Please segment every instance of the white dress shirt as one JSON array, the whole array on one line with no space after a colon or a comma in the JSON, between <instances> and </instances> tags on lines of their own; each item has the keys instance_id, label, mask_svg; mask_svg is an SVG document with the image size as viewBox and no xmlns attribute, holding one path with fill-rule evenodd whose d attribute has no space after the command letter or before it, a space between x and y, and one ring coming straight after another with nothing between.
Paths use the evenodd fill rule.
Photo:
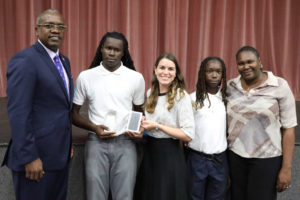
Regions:
<instances>
[{"instance_id":1,"label":"white dress shirt","mask_svg":"<svg viewBox=\"0 0 300 200\"><path fill-rule=\"evenodd\" d=\"M69 87L69 79L64 66L60 59L59 55L59 50L56 51L58 52L54 52L46 47L39 39L38 41L44 48L45 49L55 65L54 58L56 56L58 56L59 58L59 60L61 64L63 71L67 86L68 89Z\"/></svg>"}]
</instances>

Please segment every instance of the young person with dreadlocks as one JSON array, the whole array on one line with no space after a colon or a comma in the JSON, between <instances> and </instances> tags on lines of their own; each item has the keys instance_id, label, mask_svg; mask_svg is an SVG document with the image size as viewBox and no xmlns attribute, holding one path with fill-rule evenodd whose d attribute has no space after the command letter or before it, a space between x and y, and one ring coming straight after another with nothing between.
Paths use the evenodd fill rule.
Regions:
<instances>
[{"instance_id":1,"label":"young person with dreadlocks","mask_svg":"<svg viewBox=\"0 0 300 200\"><path fill-rule=\"evenodd\" d=\"M194 121L191 100L185 89L185 83L175 56L169 53L165 53L158 57L156 61L150 88L147 92L147 99L145 105L145 113L146 119L142 124L148 135L145 146L143 159L138 177L137 188L140 196L136 197L137 200L184 200L188 199L187 192L186 167L183 151L180 145L180 141L189 142L194 136Z\"/></svg>"},{"instance_id":2,"label":"young person with dreadlocks","mask_svg":"<svg viewBox=\"0 0 300 200\"><path fill-rule=\"evenodd\" d=\"M226 101L226 69L223 60L217 57L207 57L202 62L198 74L198 79L196 87L196 91L191 94L194 113L195 125L195 137L188 145L189 149L188 158L188 170L189 194L191 200L221 200L225 199L228 171L228 164L226 154L227 143L226 138L226 111L225 107Z\"/></svg>"},{"instance_id":3,"label":"young person with dreadlocks","mask_svg":"<svg viewBox=\"0 0 300 200\"><path fill-rule=\"evenodd\" d=\"M142 111L142 106L144 102L145 82L143 76L136 71L128 49L128 43L123 34L116 32L107 32L101 40L94 59L89 69L80 73L75 85L75 91L72 114L73 120L73 124L89 131L88 138L85 147L85 164L86 184L87 200L104 200L108 199L110 189L113 200L132 200L137 168L137 155L135 143L129 138L142 137L142 127L139 134L132 133L125 130L128 114L132 110ZM86 100L88 103L88 120L83 117L79 112L81 107Z\"/></svg>"}]
</instances>

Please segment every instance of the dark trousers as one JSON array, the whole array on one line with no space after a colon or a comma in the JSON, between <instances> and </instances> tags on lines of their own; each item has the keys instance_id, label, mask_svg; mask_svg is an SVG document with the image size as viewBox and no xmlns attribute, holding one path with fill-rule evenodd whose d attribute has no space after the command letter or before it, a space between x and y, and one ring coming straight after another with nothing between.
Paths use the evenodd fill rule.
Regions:
<instances>
[{"instance_id":1,"label":"dark trousers","mask_svg":"<svg viewBox=\"0 0 300 200\"><path fill-rule=\"evenodd\" d=\"M25 172L20 172L12 171L14 187L15 190L16 200L66 200L67 193L68 179L68 166L61 170L50 171L46 171L43 177L39 182L27 179L25 176Z\"/></svg>"},{"instance_id":2,"label":"dark trousers","mask_svg":"<svg viewBox=\"0 0 300 200\"><path fill-rule=\"evenodd\" d=\"M225 152L219 154L215 154L209 155L198 152L189 149L188 158L188 171L189 195L191 200L224 200L225 198L227 188L228 168L227 156Z\"/></svg>"},{"instance_id":3,"label":"dark trousers","mask_svg":"<svg viewBox=\"0 0 300 200\"><path fill-rule=\"evenodd\" d=\"M271 158L266 158L262 159L256 158L243 158L229 150L228 156L229 160L231 183L231 200L276 200L277 195L276 188L277 177L281 166L282 160L282 156Z\"/></svg>"}]
</instances>

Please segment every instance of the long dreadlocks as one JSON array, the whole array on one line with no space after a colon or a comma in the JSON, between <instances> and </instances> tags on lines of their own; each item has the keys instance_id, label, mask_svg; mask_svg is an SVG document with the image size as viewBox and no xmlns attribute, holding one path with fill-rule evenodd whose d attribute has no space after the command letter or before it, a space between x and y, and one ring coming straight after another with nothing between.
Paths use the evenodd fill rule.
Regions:
<instances>
[{"instance_id":1,"label":"long dreadlocks","mask_svg":"<svg viewBox=\"0 0 300 200\"><path fill-rule=\"evenodd\" d=\"M96 54L89 68L93 68L100 65L100 63L102 60L102 56L101 49L103 46L107 38L113 38L117 39L122 40L123 44L124 55L123 56L121 60L124 66L128 67L130 69L135 70L134 64L129 52L128 42L124 35L122 33L116 32L107 32L102 38L97 49Z\"/></svg>"},{"instance_id":2,"label":"long dreadlocks","mask_svg":"<svg viewBox=\"0 0 300 200\"><path fill-rule=\"evenodd\" d=\"M222 67L222 78L220 84L222 86L221 90L222 96L222 100L226 106L226 90L227 86L226 81L226 67L224 61L218 57L207 57L202 61L198 74L198 79L196 87L196 97L195 108L201 108L204 106L204 102L205 98L207 98L209 102L209 107L211 104L207 91L207 89L205 77L206 67L209 61L215 60L219 62L221 62L220 63Z\"/></svg>"}]
</instances>

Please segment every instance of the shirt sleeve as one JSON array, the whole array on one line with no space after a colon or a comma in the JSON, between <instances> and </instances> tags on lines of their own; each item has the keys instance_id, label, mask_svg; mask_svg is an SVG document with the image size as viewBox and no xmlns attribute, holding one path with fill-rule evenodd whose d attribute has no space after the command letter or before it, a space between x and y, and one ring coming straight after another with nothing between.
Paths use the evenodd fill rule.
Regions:
<instances>
[{"instance_id":1,"label":"shirt sleeve","mask_svg":"<svg viewBox=\"0 0 300 200\"><path fill-rule=\"evenodd\" d=\"M296 126L297 125L297 121L296 108L295 99L293 94L286 80L281 79L283 83L282 82L281 91L282 91L281 94L280 98L278 99L279 105L279 109L280 121L283 128L291 128Z\"/></svg>"},{"instance_id":2,"label":"shirt sleeve","mask_svg":"<svg viewBox=\"0 0 300 200\"><path fill-rule=\"evenodd\" d=\"M74 89L74 94L73 103L79 105L83 105L84 102L87 96L88 86L86 81L85 81L83 72L81 73L80 73L76 81Z\"/></svg>"},{"instance_id":3,"label":"shirt sleeve","mask_svg":"<svg viewBox=\"0 0 300 200\"><path fill-rule=\"evenodd\" d=\"M185 92L185 96L178 102L178 109L177 116L179 124L179 128L183 131L184 131L186 135L190 137L192 139L194 139L195 131L194 117L193 112L191 99L187 92Z\"/></svg>"},{"instance_id":4,"label":"shirt sleeve","mask_svg":"<svg viewBox=\"0 0 300 200\"><path fill-rule=\"evenodd\" d=\"M139 73L138 72L139 77L138 75L137 80L135 84L136 84L134 95L133 102L134 105L140 105L144 104L145 98L145 82L143 76Z\"/></svg>"}]
</instances>

